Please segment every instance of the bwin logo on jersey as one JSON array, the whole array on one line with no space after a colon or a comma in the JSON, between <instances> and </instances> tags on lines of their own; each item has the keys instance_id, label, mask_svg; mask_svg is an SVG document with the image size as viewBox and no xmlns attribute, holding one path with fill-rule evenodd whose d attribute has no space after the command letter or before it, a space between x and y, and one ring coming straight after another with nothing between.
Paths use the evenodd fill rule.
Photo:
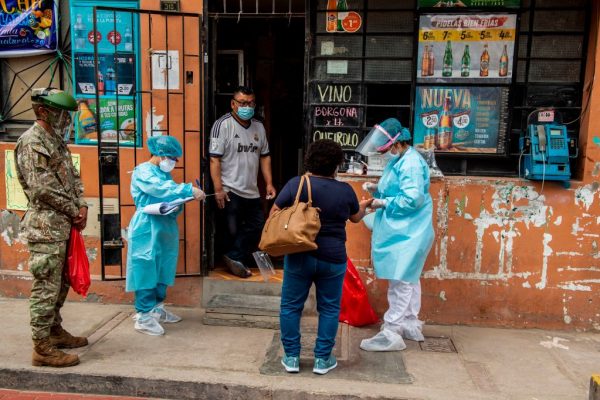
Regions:
<instances>
[{"instance_id":1,"label":"bwin logo on jersey","mask_svg":"<svg viewBox=\"0 0 600 400\"><path fill-rule=\"evenodd\" d=\"M238 143L238 153L244 152L248 153L247 152L255 153L258 149L258 146L257 146L253 144L248 145L244 145L240 143Z\"/></svg>"}]
</instances>

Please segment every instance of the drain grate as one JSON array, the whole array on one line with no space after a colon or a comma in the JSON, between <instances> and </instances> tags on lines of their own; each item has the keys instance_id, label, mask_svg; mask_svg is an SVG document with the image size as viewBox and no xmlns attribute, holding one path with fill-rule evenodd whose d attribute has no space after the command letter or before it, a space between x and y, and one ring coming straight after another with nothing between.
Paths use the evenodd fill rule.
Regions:
<instances>
[{"instance_id":1,"label":"drain grate","mask_svg":"<svg viewBox=\"0 0 600 400\"><path fill-rule=\"evenodd\" d=\"M421 350L426 351L434 352L451 353L457 353L456 347L454 345L450 337L426 337L424 342L419 342Z\"/></svg>"}]
</instances>

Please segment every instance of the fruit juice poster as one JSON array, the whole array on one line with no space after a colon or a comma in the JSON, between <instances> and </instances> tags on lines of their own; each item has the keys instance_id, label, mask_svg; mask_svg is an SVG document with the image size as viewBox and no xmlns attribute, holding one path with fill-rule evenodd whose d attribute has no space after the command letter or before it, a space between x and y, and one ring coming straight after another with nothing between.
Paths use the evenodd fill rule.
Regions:
<instances>
[{"instance_id":1,"label":"fruit juice poster","mask_svg":"<svg viewBox=\"0 0 600 400\"><path fill-rule=\"evenodd\" d=\"M42 54L56 51L58 40L57 9L58 2L53 0L0 0L0 57L9 57Z\"/></svg>"},{"instance_id":2,"label":"fruit juice poster","mask_svg":"<svg viewBox=\"0 0 600 400\"><path fill-rule=\"evenodd\" d=\"M419 86L416 91L414 129L414 145L419 148L433 149L437 152L482 153L500 153L506 133L506 121L508 98L508 89L496 87L453 87Z\"/></svg>"},{"instance_id":3,"label":"fruit juice poster","mask_svg":"<svg viewBox=\"0 0 600 400\"><path fill-rule=\"evenodd\" d=\"M420 16L418 38L418 57L416 73L418 82L457 83L475 83L479 82L507 84L511 82L513 69L517 14L482 14L470 15L448 14L425 14Z\"/></svg>"},{"instance_id":4,"label":"fruit juice poster","mask_svg":"<svg viewBox=\"0 0 600 400\"><path fill-rule=\"evenodd\" d=\"M79 106L79 110L76 115L76 143L81 144L94 144L98 142L98 134L101 133L103 142L115 142L118 140L121 145L133 145L137 136L139 146L139 136L136 124L136 119L135 104L133 99L113 98L100 98L100 110L98 114L95 99L80 100Z\"/></svg>"},{"instance_id":5,"label":"fruit juice poster","mask_svg":"<svg viewBox=\"0 0 600 400\"><path fill-rule=\"evenodd\" d=\"M100 96L108 95L113 96L120 95L129 96L134 94L135 72L135 53L105 54L98 54L98 73L96 74L96 66L94 62L94 54L88 53L74 53L74 68L77 79L75 89L77 95L95 95L97 85L98 87Z\"/></svg>"}]
</instances>

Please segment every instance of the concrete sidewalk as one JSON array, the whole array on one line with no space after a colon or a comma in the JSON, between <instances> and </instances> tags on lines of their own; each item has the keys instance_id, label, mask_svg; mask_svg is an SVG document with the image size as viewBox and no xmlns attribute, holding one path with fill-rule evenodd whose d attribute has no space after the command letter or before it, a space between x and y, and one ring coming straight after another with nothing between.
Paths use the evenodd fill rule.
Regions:
<instances>
[{"instance_id":1,"label":"concrete sidewalk","mask_svg":"<svg viewBox=\"0 0 600 400\"><path fill-rule=\"evenodd\" d=\"M164 337L153 337L134 332L130 306L83 303L67 303L63 309L64 325L71 333L90 335L90 345L80 351L81 364L67 369L35 368L30 365L31 347L27 300L0 298L1 331L0 336L0 388L180 399L368 399L529 399L566 400L587 398L590 375L600 372L600 336L593 333L560 332L477 328L453 326L425 326L429 349L410 341L405 352L383 353L366 353L357 348L360 340L375 333L377 327L363 328L341 327L335 352L340 360L338 368L323 376L312 375L310 359L303 360L301 374L286 374L277 366L280 350L277 342L278 332L266 329L208 326L201 323L203 310L193 308L181 308L173 310L185 318L181 323L165 326L167 332ZM315 337L307 326L305 354L310 355L309 343Z\"/></svg>"}]
</instances>

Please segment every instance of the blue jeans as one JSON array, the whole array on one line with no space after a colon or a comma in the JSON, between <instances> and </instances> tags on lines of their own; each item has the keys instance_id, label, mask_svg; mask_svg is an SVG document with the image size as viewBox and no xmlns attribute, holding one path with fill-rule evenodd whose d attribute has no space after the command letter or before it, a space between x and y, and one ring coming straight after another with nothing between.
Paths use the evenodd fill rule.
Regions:
<instances>
[{"instance_id":1,"label":"blue jeans","mask_svg":"<svg viewBox=\"0 0 600 400\"><path fill-rule=\"evenodd\" d=\"M265 220L263 211L261 205L260 198L251 199L247 199L237 195L230 191L228 194L230 201L226 203L223 210L229 245L226 251L225 255L234 260L244 263L251 258L251 253L257 250L258 245Z\"/></svg>"},{"instance_id":2,"label":"blue jeans","mask_svg":"<svg viewBox=\"0 0 600 400\"><path fill-rule=\"evenodd\" d=\"M166 297L167 285L162 284L158 283L154 289L144 289L135 291L135 308L137 312L145 313L149 312L158 304L162 303Z\"/></svg>"},{"instance_id":3,"label":"blue jeans","mask_svg":"<svg viewBox=\"0 0 600 400\"><path fill-rule=\"evenodd\" d=\"M312 284L314 281L316 289L317 309L319 313L319 319L317 337L314 350L315 357L328 359L335 344L335 339L337 334L343 283L347 265L330 263L319 260L305 253L299 253L285 256L284 263L284 278L282 288L280 316L281 339L286 356L299 356L301 347L300 321L305 302Z\"/></svg>"}]
</instances>

